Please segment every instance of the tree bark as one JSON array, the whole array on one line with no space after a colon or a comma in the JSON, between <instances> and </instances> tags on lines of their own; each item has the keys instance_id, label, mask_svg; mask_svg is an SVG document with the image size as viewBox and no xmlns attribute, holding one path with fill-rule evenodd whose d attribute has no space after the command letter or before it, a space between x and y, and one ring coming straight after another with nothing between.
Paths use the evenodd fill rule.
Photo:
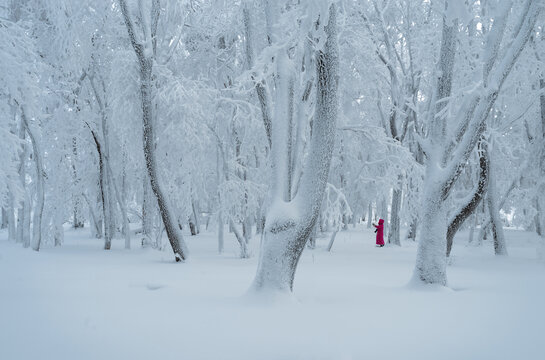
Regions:
<instances>
[{"instance_id":1,"label":"tree bark","mask_svg":"<svg viewBox=\"0 0 545 360\"><path fill-rule=\"evenodd\" d=\"M291 292L297 265L303 250L316 223L327 182L334 143L337 115L338 59L336 19L336 4L329 6L329 19L325 29L326 41L323 49L316 52L316 70L317 78L316 107L307 165L296 196L289 202L283 201L284 193L282 186L285 179L279 178L273 181L273 200L268 213L257 272L253 284L253 289L258 291L269 290L276 292ZM277 171L284 165L285 156L278 156L282 148L275 148L283 145L286 140L282 133L282 124L273 127L273 171ZM279 66L282 66L283 57L287 56L281 52L286 49L280 49L278 55ZM276 79L281 82L289 80L280 76ZM288 119L283 119L286 125Z\"/></svg>"},{"instance_id":2,"label":"tree bark","mask_svg":"<svg viewBox=\"0 0 545 360\"><path fill-rule=\"evenodd\" d=\"M26 173L25 169L26 165L27 153L27 147L25 141L26 134L24 122L21 119L21 123L19 127L19 138L22 142L22 147L19 154L19 167L18 171L22 190L25 195L21 204L18 209L17 220L17 242L24 243L24 234L26 207L30 205L27 203L28 198L26 195Z\"/></svg>"},{"instance_id":3,"label":"tree bark","mask_svg":"<svg viewBox=\"0 0 545 360\"><path fill-rule=\"evenodd\" d=\"M453 243L453 239L456 233L470 215L474 213L485 194L487 189L489 178L489 162L486 155L487 149L487 144L482 138L479 144L479 178L477 187L469 201L460 209L449 224L447 232L447 257L450 256Z\"/></svg>"},{"instance_id":4,"label":"tree bark","mask_svg":"<svg viewBox=\"0 0 545 360\"><path fill-rule=\"evenodd\" d=\"M112 238L110 222L111 214L110 215L109 196L110 195L106 187L106 181L107 183L106 175L106 171L104 161L104 155L102 151L102 147L100 142L95 132L91 129L91 133L93 137L98 155L99 165L99 181L100 197L102 205L103 215L103 222L104 228L103 232L104 236L104 250L111 250L111 242Z\"/></svg>"},{"instance_id":5,"label":"tree bark","mask_svg":"<svg viewBox=\"0 0 545 360\"><path fill-rule=\"evenodd\" d=\"M8 217L6 209L3 206L1 212L2 218L2 220L0 225L0 229L4 229L8 227Z\"/></svg>"},{"instance_id":6,"label":"tree bark","mask_svg":"<svg viewBox=\"0 0 545 360\"><path fill-rule=\"evenodd\" d=\"M496 182L495 178L496 172L494 168L495 166L488 153L489 169L489 177L487 195L487 202L491 221L493 238L494 240L494 249L496 255L507 255L507 250L503 230L503 226L499 215L498 198L499 195L496 189Z\"/></svg>"},{"instance_id":7,"label":"tree bark","mask_svg":"<svg viewBox=\"0 0 545 360\"><path fill-rule=\"evenodd\" d=\"M42 219L44 204L44 171L42 163L42 159L41 146L35 133L31 128L27 118L26 113L23 107L21 107L21 117L27 132L31 140L33 148L34 158L36 169L36 194L37 202L34 210L32 246L33 250L38 251L40 250L41 242L41 231Z\"/></svg>"},{"instance_id":8,"label":"tree bark","mask_svg":"<svg viewBox=\"0 0 545 360\"><path fill-rule=\"evenodd\" d=\"M393 190L391 207L391 211L390 230L388 234L388 243L400 246L401 245L400 240L400 211L402 196L402 190Z\"/></svg>"},{"instance_id":9,"label":"tree bark","mask_svg":"<svg viewBox=\"0 0 545 360\"><path fill-rule=\"evenodd\" d=\"M154 59L152 49L147 48L151 42L151 34L155 33L155 29L147 29L143 32L146 37L144 44L138 41L130 13L125 0L119 0L121 10L127 29L130 40L138 60L140 76L140 85L143 127L143 144L146 166L150 180L152 190L157 200L160 212L167 235L175 257L176 262L185 261L187 250L181 232L177 229L175 216L174 216L159 180L156 156L154 144L155 140L155 131L153 122L152 87L152 74ZM152 5L152 18L159 15L159 6L158 1L154 1Z\"/></svg>"}]
</instances>

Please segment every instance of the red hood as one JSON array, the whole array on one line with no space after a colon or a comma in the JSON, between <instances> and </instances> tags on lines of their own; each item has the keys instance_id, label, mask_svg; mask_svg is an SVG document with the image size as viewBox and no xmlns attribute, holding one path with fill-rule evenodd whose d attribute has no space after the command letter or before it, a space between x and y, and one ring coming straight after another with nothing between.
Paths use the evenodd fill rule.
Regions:
<instances>
[{"instance_id":1,"label":"red hood","mask_svg":"<svg viewBox=\"0 0 545 360\"><path fill-rule=\"evenodd\" d=\"M382 219L379 220L379 225L382 225L384 222L384 220Z\"/></svg>"}]
</instances>

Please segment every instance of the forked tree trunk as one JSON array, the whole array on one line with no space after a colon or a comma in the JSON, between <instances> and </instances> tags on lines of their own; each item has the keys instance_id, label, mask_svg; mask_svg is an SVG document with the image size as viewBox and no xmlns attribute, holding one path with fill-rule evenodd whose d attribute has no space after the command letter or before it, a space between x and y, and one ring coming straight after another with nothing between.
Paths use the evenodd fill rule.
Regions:
<instances>
[{"instance_id":1,"label":"forked tree trunk","mask_svg":"<svg viewBox=\"0 0 545 360\"><path fill-rule=\"evenodd\" d=\"M502 4L502 11L495 20L485 42L484 60L482 88L472 93L460 108L455 117L459 123L454 140L445 138L447 124L444 117L436 115L441 113L445 105L444 99L450 96L450 90L453 72L452 61L454 57L455 38L453 25L448 24L445 15L443 27L443 36L438 70L439 78L435 93L435 111L430 113L428 134L426 174L425 179L422 218L422 228L418 245L417 258L413 279L424 283L446 285L446 242L447 224L445 207L451 191L482 134L490 111L494 105L503 84L516 62L532 32L542 7L539 1L528 0L522 11L520 18L516 20L518 29L507 50L498 61L498 55L506 25L506 20L511 8L506 4ZM454 141L455 145L450 147L448 140Z\"/></svg>"},{"instance_id":2,"label":"forked tree trunk","mask_svg":"<svg viewBox=\"0 0 545 360\"><path fill-rule=\"evenodd\" d=\"M337 115L338 59L336 19L336 7L333 3L329 8L329 19L325 27L326 41L323 49L316 52L316 65L317 81L315 113L306 170L303 174L297 194L290 202L285 202L283 186L285 179L279 178L273 180L273 198L267 218L257 272L253 284L253 289L258 291L291 292L298 262L318 217L328 177L334 143ZM281 174L280 170L285 164L280 161L286 159L285 146L287 130L285 125L289 119L280 119L275 116L275 123L273 127L273 168L274 176ZM287 56L281 48L277 58L280 74L277 79L279 83L278 91L288 90L289 84L281 68L286 60ZM275 109L286 104L276 102Z\"/></svg>"}]
</instances>

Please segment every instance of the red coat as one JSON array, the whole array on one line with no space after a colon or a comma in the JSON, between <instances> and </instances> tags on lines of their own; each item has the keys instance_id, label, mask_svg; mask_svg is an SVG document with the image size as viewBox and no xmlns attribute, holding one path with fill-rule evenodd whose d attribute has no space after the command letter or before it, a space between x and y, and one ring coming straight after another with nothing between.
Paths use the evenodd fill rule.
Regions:
<instances>
[{"instance_id":1,"label":"red coat","mask_svg":"<svg viewBox=\"0 0 545 360\"><path fill-rule=\"evenodd\" d=\"M384 245L383 231L384 227L384 220L382 219L379 220L379 225L372 225L377 229L376 234L376 244L379 245Z\"/></svg>"}]
</instances>

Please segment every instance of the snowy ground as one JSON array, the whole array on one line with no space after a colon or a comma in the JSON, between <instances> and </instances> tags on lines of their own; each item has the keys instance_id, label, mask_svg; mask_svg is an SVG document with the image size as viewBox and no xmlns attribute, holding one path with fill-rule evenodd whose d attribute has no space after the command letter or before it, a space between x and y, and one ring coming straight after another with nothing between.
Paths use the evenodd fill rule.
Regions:
<instances>
[{"instance_id":1,"label":"snowy ground","mask_svg":"<svg viewBox=\"0 0 545 360\"><path fill-rule=\"evenodd\" d=\"M460 233L453 250L454 260L448 270L450 289L415 289L407 286L415 260L415 244L404 243L402 247L375 248L371 230L360 229L339 233L331 254L323 251L328 239L320 239L317 250L305 250L297 273L294 300L262 305L244 295L255 273L257 253L249 260L237 259L234 239L226 238L227 250L222 256L216 253L215 235L211 233L188 238L192 258L185 264L175 264L170 253L138 248L134 239L132 251L122 250L123 240L116 240L111 251L103 251L101 240L88 239L88 231L67 230L65 244L59 248L46 248L37 253L6 241L6 232L0 232L0 359L289 359L545 359L545 266L536 261L535 234L507 229L509 257L495 258L490 242L479 248L465 246L467 233Z\"/></svg>"}]
</instances>

